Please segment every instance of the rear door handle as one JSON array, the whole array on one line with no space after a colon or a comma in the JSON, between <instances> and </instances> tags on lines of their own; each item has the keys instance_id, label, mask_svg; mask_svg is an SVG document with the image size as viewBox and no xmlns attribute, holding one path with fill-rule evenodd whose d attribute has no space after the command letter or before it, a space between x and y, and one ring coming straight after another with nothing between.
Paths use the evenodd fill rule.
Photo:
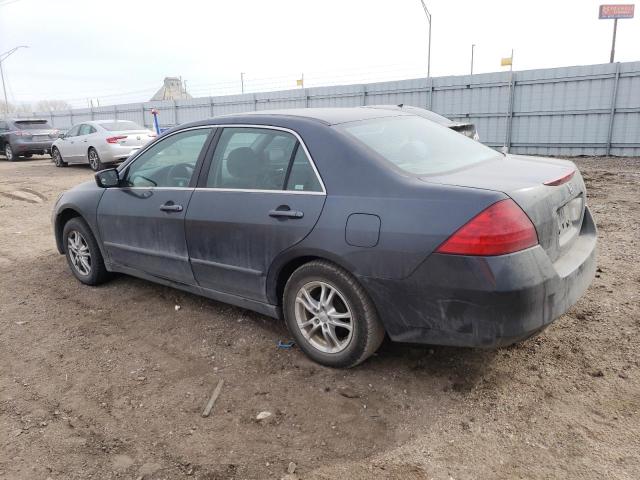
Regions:
<instances>
[{"instance_id":1,"label":"rear door handle","mask_svg":"<svg viewBox=\"0 0 640 480\"><path fill-rule=\"evenodd\" d=\"M269 216L272 217L289 218L296 219L303 218L304 214L302 211L293 210L287 209L281 209L282 207L277 208L279 209L273 209L269 211Z\"/></svg>"},{"instance_id":2,"label":"rear door handle","mask_svg":"<svg viewBox=\"0 0 640 480\"><path fill-rule=\"evenodd\" d=\"M168 202L160 206L160 210L168 212L181 212L183 209L182 205L178 205L173 203L174 202Z\"/></svg>"}]
</instances>

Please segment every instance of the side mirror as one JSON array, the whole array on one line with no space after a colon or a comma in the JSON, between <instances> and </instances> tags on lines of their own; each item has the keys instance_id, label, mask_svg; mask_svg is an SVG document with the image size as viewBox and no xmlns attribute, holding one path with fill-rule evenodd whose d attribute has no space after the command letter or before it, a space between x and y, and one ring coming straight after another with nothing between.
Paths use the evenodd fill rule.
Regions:
<instances>
[{"instance_id":1,"label":"side mirror","mask_svg":"<svg viewBox=\"0 0 640 480\"><path fill-rule=\"evenodd\" d=\"M63 139L65 138L65 133L59 133L58 136L58 138Z\"/></svg>"},{"instance_id":2,"label":"side mirror","mask_svg":"<svg viewBox=\"0 0 640 480\"><path fill-rule=\"evenodd\" d=\"M106 169L99 172L95 175L96 182L99 187L104 188L118 187L120 183L119 172L114 168Z\"/></svg>"}]
</instances>

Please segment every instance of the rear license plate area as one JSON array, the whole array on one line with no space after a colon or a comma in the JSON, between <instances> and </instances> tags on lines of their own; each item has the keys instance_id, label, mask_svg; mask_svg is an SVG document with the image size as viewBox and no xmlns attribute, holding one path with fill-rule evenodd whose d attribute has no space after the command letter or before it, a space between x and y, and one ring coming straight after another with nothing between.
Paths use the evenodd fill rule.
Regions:
<instances>
[{"instance_id":1,"label":"rear license plate area","mask_svg":"<svg viewBox=\"0 0 640 480\"><path fill-rule=\"evenodd\" d=\"M49 140L49 137L45 135L35 135L31 138L35 141L42 141Z\"/></svg>"},{"instance_id":2,"label":"rear license plate area","mask_svg":"<svg viewBox=\"0 0 640 480\"><path fill-rule=\"evenodd\" d=\"M557 223L559 244L561 247L565 245L578 234L581 224L583 214L584 204L583 196L580 195L564 205L557 210Z\"/></svg>"}]
</instances>

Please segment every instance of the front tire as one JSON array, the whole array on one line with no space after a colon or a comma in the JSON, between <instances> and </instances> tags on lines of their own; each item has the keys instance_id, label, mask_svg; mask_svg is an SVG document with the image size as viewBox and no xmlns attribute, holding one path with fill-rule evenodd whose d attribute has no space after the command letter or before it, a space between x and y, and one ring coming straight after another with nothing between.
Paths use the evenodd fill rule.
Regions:
<instances>
[{"instance_id":1,"label":"front tire","mask_svg":"<svg viewBox=\"0 0 640 480\"><path fill-rule=\"evenodd\" d=\"M62 167L66 167L67 165L68 164L64 161L58 148L53 148L51 153L55 166L60 168Z\"/></svg>"},{"instance_id":2,"label":"front tire","mask_svg":"<svg viewBox=\"0 0 640 480\"><path fill-rule=\"evenodd\" d=\"M104 264L104 261L96 240L86 222L78 217L74 217L65 224L63 231L63 243L68 264L75 277L81 282L87 285L98 285L108 280L109 274Z\"/></svg>"},{"instance_id":3,"label":"front tire","mask_svg":"<svg viewBox=\"0 0 640 480\"><path fill-rule=\"evenodd\" d=\"M285 287L283 298L283 309L286 323L296 342L305 353L316 362L329 367L346 368L355 366L364 361L378 349L384 338L385 332L372 301L359 283L349 272L327 261L313 261L300 267L291 275Z\"/></svg>"},{"instance_id":4,"label":"front tire","mask_svg":"<svg viewBox=\"0 0 640 480\"><path fill-rule=\"evenodd\" d=\"M17 155L15 155L11 146L8 142L5 146L5 157L6 157L8 161L13 161L17 160Z\"/></svg>"},{"instance_id":5,"label":"front tire","mask_svg":"<svg viewBox=\"0 0 640 480\"><path fill-rule=\"evenodd\" d=\"M95 171L99 171L103 169L104 169L104 167L101 161L97 151L96 152L95 148L91 147L88 152L88 157L90 168Z\"/></svg>"}]
</instances>

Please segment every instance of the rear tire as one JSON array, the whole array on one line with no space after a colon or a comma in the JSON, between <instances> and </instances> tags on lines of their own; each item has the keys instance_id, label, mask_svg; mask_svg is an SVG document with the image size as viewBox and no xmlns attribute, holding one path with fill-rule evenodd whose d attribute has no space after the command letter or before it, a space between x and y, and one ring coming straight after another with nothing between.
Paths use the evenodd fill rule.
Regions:
<instances>
[{"instance_id":1,"label":"rear tire","mask_svg":"<svg viewBox=\"0 0 640 480\"><path fill-rule=\"evenodd\" d=\"M75 277L82 283L88 285L98 285L105 282L109 277L109 273L106 269L102 255L95 238L86 222L78 216L70 220L64 225L63 234L63 243L68 264Z\"/></svg>"},{"instance_id":2,"label":"rear tire","mask_svg":"<svg viewBox=\"0 0 640 480\"><path fill-rule=\"evenodd\" d=\"M60 168L62 167L66 167L67 165L68 164L64 161L58 148L53 148L51 153L55 166Z\"/></svg>"},{"instance_id":3,"label":"rear tire","mask_svg":"<svg viewBox=\"0 0 640 480\"><path fill-rule=\"evenodd\" d=\"M385 333L373 303L363 288L352 274L332 263L320 260L310 262L299 267L291 276L286 284L283 297L283 310L286 323L297 344L311 359L325 366L340 368L347 368L355 366L364 361L378 349L384 339Z\"/></svg>"},{"instance_id":4,"label":"rear tire","mask_svg":"<svg viewBox=\"0 0 640 480\"><path fill-rule=\"evenodd\" d=\"M15 155L11 146L8 142L5 146L4 152L6 157L8 161L13 161L17 160L17 155Z\"/></svg>"},{"instance_id":5,"label":"rear tire","mask_svg":"<svg viewBox=\"0 0 640 480\"><path fill-rule=\"evenodd\" d=\"M96 152L95 148L91 147L88 151L88 157L90 168L95 171L99 171L105 168L101 161L97 151Z\"/></svg>"}]
</instances>

